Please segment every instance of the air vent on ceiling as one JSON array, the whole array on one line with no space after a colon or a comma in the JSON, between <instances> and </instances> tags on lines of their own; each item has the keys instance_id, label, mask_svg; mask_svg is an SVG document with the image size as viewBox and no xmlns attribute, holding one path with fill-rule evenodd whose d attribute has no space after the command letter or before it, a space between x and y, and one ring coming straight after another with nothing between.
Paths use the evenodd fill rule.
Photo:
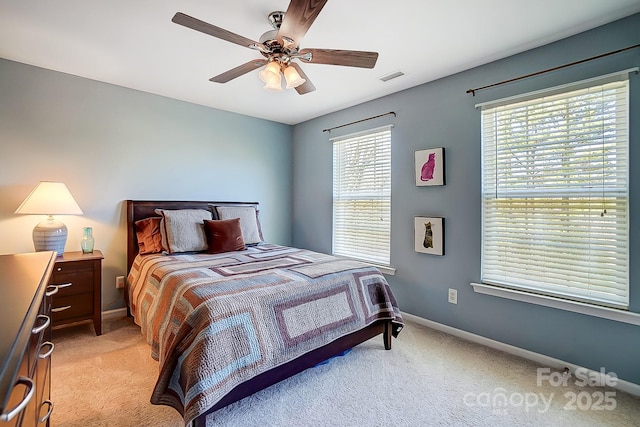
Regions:
<instances>
[{"instance_id":1,"label":"air vent on ceiling","mask_svg":"<svg viewBox=\"0 0 640 427\"><path fill-rule=\"evenodd\" d=\"M397 78L404 75L405 74L401 71L397 71L392 73L391 73L381 77L380 78L381 81L386 82L393 79Z\"/></svg>"}]
</instances>

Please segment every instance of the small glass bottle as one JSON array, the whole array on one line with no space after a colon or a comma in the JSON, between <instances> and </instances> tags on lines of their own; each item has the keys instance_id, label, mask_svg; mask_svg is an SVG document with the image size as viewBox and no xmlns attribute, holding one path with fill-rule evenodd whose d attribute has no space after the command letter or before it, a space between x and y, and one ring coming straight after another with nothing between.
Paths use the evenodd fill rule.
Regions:
<instances>
[{"instance_id":1,"label":"small glass bottle","mask_svg":"<svg viewBox=\"0 0 640 427\"><path fill-rule=\"evenodd\" d=\"M83 230L83 236L81 242L81 246L83 254L84 253L92 253L94 248L94 239L92 233L92 228L90 227L84 227Z\"/></svg>"}]
</instances>

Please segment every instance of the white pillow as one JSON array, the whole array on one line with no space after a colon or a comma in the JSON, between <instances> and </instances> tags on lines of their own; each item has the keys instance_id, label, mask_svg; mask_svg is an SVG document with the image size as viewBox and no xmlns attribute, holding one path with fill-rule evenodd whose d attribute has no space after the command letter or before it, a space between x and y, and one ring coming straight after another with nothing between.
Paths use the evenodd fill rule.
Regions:
<instances>
[{"instance_id":1,"label":"white pillow","mask_svg":"<svg viewBox=\"0 0 640 427\"><path fill-rule=\"evenodd\" d=\"M246 245L261 243L263 240L260 225L258 221L256 208L252 206L215 206L218 218L224 220L240 218L240 224L243 239Z\"/></svg>"},{"instance_id":2,"label":"white pillow","mask_svg":"<svg viewBox=\"0 0 640 427\"><path fill-rule=\"evenodd\" d=\"M194 209L172 210L157 209L154 211L162 217L160 228L161 232L163 248L169 253L202 251L207 250L208 247L204 230L204 220L212 220L211 211L200 209Z\"/></svg>"}]
</instances>

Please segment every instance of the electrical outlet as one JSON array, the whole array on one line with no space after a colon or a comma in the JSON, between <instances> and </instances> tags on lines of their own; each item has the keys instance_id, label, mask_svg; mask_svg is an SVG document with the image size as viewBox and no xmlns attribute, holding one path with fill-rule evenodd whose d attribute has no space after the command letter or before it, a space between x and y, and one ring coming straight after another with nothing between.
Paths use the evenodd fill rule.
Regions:
<instances>
[{"instance_id":1,"label":"electrical outlet","mask_svg":"<svg viewBox=\"0 0 640 427\"><path fill-rule=\"evenodd\" d=\"M453 304L457 304L457 290L455 289L451 289L451 287L448 291L448 302Z\"/></svg>"},{"instance_id":2,"label":"electrical outlet","mask_svg":"<svg viewBox=\"0 0 640 427\"><path fill-rule=\"evenodd\" d=\"M124 276L117 276L116 279L116 288L119 289L124 288L124 280L125 280Z\"/></svg>"}]
</instances>

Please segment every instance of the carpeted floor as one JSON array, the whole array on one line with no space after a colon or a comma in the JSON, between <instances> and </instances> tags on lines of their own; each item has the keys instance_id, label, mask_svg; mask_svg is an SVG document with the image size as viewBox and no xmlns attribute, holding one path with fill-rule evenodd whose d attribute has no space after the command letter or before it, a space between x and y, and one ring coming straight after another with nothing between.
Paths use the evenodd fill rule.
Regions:
<instances>
[{"instance_id":1,"label":"carpeted floor","mask_svg":"<svg viewBox=\"0 0 640 427\"><path fill-rule=\"evenodd\" d=\"M529 361L413 324L409 322L389 351L384 350L380 336L354 348L350 353L304 372L221 410L207 418L208 426L561 426L638 426L640 422L640 398L610 389L598 387L576 387L574 378L569 378L566 386L551 386L547 380L537 385L537 366ZM102 336L96 338L90 323L54 331L55 350L53 355L52 396L55 405L52 427L119 426L154 426L171 427L184 425L181 417L173 408L150 405L149 400L159 366L150 356L149 347L144 341L137 326L126 318L104 323Z\"/></svg>"}]
</instances>

